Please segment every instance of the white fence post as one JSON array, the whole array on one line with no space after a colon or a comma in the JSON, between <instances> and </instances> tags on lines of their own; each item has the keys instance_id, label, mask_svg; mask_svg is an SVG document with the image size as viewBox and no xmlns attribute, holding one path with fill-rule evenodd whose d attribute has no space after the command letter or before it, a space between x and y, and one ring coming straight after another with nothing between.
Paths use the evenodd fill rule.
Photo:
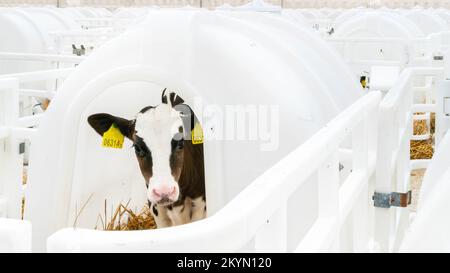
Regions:
<instances>
[{"instance_id":1,"label":"white fence post","mask_svg":"<svg viewBox=\"0 0 450 273\"><path fill-rule=\"evenodd\" d=\"M376 174L375 191L382 193L391 193L391 174L393 157L392 152L394 136L394 130L398 130L394 127L393 114L392 109L380 107L379 121L378 146L384 147L384 149L378 149L377 156ZM391 210L389 209L375 207L375 218L374 237L375 241L378 245L380 251L388 251L390 248L389 242L391 225Z\"/></svg>"},{"instance_id":2,"label":"white fence post","mask_svg":"<svg viewBox=\"0 0 450 273\"><path fill-rule=\"evenodd\" d=\"M450 79L446 79L440 83L437 90L436 101L436 120L435 125L436 123L435 134L435 146L437 147L442 139L446 132L446 131L450 129ZM450 53L449 56L450 58Z\"/></svg>"},{"instance_id":3,"label":"white fence post","mask_svg":"<svg viewBox=\"0 0 450 273\"><path fill-rule=\"evenodd\" d=\"M20 219L21 215L22 171L23 160L19 152L19 143L17 138L13 138L9 136L0 141L0 195L6 196L6 217L11 218ZM9 131L9 128L17 124L19 116L19 96L17 91L19 87L19 82L15 79L5 79L0 81L0 128L3 128Z\"/></svg>"},{"instance_id":4,"label":"white fence post","mask_svg":"<svg viewBox=\"0 0 450 273\"><path fill-rule=\"evenodd\" d=\"M339 160L337 146L335 150L323 164L318 171L318 187L319 211L318 213L319 217L330 221L335 226L333 234L329 245L330 251L339 251L339 236L340 232L339 205ZM325 243L326 246L329 243Z\"/></svg>"},{"instance_id":5,"label":"white fence post","mask_svg":"<svg viewBox=\"0 0 450 273\"><path fill-rule=\"evenodd\" d=\"M367 243L370 237L369 230L369 203L367 199L369 196L368 191L369 187L368 182L363 188L361 192L357 197L356 205L351 212L353 237L353 252L362 252L367 250ZM365 113L363 118L355 128L352 133L352 143L353 153L352 172L363 172L369 169L368 154L368 126L369 128L368 119L369 114ZM369 173L366 174L366 179L369 180Z\"/></svg>"},{"instance_id":6,"label":"white fence post","mask_svg":"<svg viewBox=\"0 0 450 273\"><path fill-rule=\"evenodd\" d=\"M438 100L437 107L438 105L438 110L436 114L436 146L439 145L442 138L449 129L450 131L450 80L445 80L439 88L437 101Z\"/></svg>"},{"instance_id":7,"label":"white fence post","mask_svg":"<svg viewBox=\"0 0 450 273\"><path fill-rule=\"evenodd\" d=\"M407 92L403 98L403 101L406 101L400 109L400 122L402 123L395 127L404 131L399 142L396 163L396 179L393 191L405 193L409 191L411 169L410 164L410 141L413 135L413 114L412 110L413 98L413 92ZM395 209L395 227L392 251L397 251L398 247L403 239L404 234L409 224L409 209L405 208ZM412 90L412 80L411 78L405 87Z\"/></svg>"},{"instance_id":8,"label":"white fence post","mask_svg":"<svg viewBox=\"0 0 450 273\"><path fill-rule=\"evenodd\" d=\"M324 150L333 151L327 159L321 163L319 168L317 169L318 183L318 218L295 250L295 252L322 252L326 251L333 252L338 252L340 249L340 227L339 194L339 151L337 146L335 147L323 147Z\"/></svg>"}]
</instances>

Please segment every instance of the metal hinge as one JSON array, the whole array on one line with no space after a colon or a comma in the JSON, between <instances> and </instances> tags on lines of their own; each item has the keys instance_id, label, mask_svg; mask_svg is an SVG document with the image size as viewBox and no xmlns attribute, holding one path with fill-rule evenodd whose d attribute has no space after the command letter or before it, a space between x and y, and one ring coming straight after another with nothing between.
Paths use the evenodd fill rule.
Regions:
<instances>
[{"instance_id":1,"label":"metal hinge","mask_svg":"<svg viewBox=\"0 0 450 273\"><path fill-rule=\"evenodd\" d=\"M19 144L19 154L24 154L25 152L26 147L24 142L23 142Z\"/></svg>"},{"instance_id":2,"label":"metal hinge","mask_svg":"<svg viewBox=\"0 0 450 273\"><path fill-rule=\"evenodd\" d=\"M374 201L374 205L375 207L386 208L390 208L391 206L400 207L406 207L411 204L411 191L409 191L405 193L394 192L390 193L383 193L375 192L372 198Z\"/></svg>"}]
</instances>

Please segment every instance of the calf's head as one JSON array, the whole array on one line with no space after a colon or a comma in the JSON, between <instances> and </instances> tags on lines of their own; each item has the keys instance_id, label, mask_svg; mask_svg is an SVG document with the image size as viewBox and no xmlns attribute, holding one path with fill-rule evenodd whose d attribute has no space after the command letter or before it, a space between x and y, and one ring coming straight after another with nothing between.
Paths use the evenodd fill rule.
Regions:
<instances>
[{"instance_id":1,"label":"calf's head","mask_svg":"<svg viewBox=\"0 0 450 273\"><path fill-rule=\"evenodd\" d=\"M183 167L184 157L184 150L185 140L190 133L185 124L187 119L189 121L190 109L187 105L181 104L184 101L173 93L165 95L165 91L163 91L162 100L163 103L156 106L149 106L144 108L137 114L135 119L130 120L104 113L95 114L88 117L88 122L95 131L102 136L105 132L109 130L113 124L120 130L123 135L132 141L136 156L143 176L147 186L147 197L150 202L161 205L168 205L177 201L180 195L180 189L178 184Z\"/></svg>"}]
</instances>

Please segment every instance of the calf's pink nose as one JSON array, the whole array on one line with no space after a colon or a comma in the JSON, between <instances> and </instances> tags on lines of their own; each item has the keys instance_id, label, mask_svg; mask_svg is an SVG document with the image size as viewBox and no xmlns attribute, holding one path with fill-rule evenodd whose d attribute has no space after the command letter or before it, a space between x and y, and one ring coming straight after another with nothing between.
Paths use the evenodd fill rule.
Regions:
<instances>
[{"instance_id":1,"label":"calf's pink nose","mask_svg":"<svg viewBox=\"0 0 450 273\"><path fill-rule=\"evenodd\" d=\"M173 199L174 196L175 198L176 192L176 187L174 186L161 186L159 187L155 187L152 191L155 196L158 199L165 199L163 198Z\"/></svg>"}]
</instances>

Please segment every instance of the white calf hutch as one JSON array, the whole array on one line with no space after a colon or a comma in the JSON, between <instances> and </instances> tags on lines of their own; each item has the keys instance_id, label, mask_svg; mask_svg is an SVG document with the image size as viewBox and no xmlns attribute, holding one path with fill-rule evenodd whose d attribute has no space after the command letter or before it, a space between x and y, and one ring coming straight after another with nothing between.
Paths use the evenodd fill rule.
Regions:
<instances>
[{"instance_id":1,"label":"white calf hutch","mask_svg":"<svg viewBox=\"0 0 450 273\"><path fill-rule=\"evenodd\" d=\"M371 67L375 65L390 66L396 66L402 69L413 62L416 54L413 50L412 44L414 40L425 36L421 30L410 21L402 16L393 13L375 12L367 12L352 17L338 25L335 32L331 37L330 41L351 67L356 74L361 76L365 73L369 74Z\"/></svg>"},{"instance_id":2,"label":"white calf hutch","mask_svg":"<svg viewBox=\"0 0 450 273\"><path fill-rule=\"evenodd\" d=\"M9 8L7 9L0 9L0 38L3 42L0 45L0 52L24 53L43 54L57 54L60 50L51 35L51 32L76 30L79 26L74 21L51 9L41 8ZM35 61L13 60L0 60L0 74L14 73L41 70L54 68L48 64Z\"/></svg>"},{"instance_id":3,"label":"white calf hutch","mask_svg":"<svg viewBox=\"0 0 450 273\"><path fill-rule=\"evenodd\" d=\"M120 35L117 30L87 57L58 55L0 52L0 60L33 60L57 69L22 68L0 75L0 146L0 214L0 251L101 252L181 252L211 251L348 252L449 251L450 241L445 238L449 221L441 216L446 207L448 172L450 94L447 79L447 31L426 37L421 28L394 11L365 11L353 18L330 11L281 12L177 10L131 8L110 13L103 10L69 10L59 13L91 28L102 20L109 23L98 28L108 32L129 13L149 15ZM101 139L88 124L87 117L95 113L108 113L131 120L143 107L160 105L163 89L175 91L196 114L203 128L204 142L207 218L196 222L173 227L138 231L105 231L96 229L99 215L129 200L131 208L141 209L146 203L146 187L130 141L126 139L121 150L102 148ZM427 139L431 136L413 136L412 121L418 119L430 119L430 112L436 112L435 155L432 160L410 160L409 141ZM410 171L428 166L424 179L417 213L412 213L394 198L408 192ZM303 20L305 13L316 15L321 24L333 27L333 18L340 23L326 39ZM52 100L46 111L37 115L23 110L23 99L47 98ZM262 117L256 128L239 127L232 118L252 119ZM364 68L372 73L371 87L364 90L358 82ZM23 160L29 161L27 185L22 187ZM397 68L395 78L379 77L390 73L389 67ZM376 52L380 46L387 51L381 56ZM22 142L30 143L24 156ZM60 44L62 49L71 43L67 41ZM245 112L237 117L237 107ZM83 36L93 29L82 29ZM20 213L25 199L23 219ZM417 94L423 94L424 100L419 100ZM356 9L346 14L358 14ZM414 112L426 112L418 117Z\"/></svg>"},{"instance_id":4,"label":"white calf hutch","mask_svg":"<svg viewBox=\"0 0 450 273\"><path fill-rule=\"evenodd\" d=\"M167 87L175 91L193 107L195 113L201 102L206 109L210 105L223 109L228 105L265 105L269 107L277 106L276 112L280 117L279 127L281 139L264 141L213 141L205 143L205 155L209 214L213 214L265 170L279 160L291 150L302 143L334 116L358 98L361 88L351 79L351 75L335 55L331 54L325 42L303 30L271 17L222 13L218 14L205 12L156 12L149 17L147 22L106 45L84 62L66 81L52 102L52 106L41 121L30 160L46 154L46 162L38 160L30 166L30 179L27 194L28 207L26 214L30 218L37 233L42 232L42 236L35 236L35 246L39 245L38 239L49 235L58 229L72 226L76 203L79 207L93 192L94 195L78 220L78 227L93 228L105 198L115 202L130 199L142 203L145 199L144 184L130 149L125 149L119 153L99 148L99 139L87 125L87 115L98 112L111 112L120 116L133 117L142 107L159 104L162 90ZM217 127L224 117L212 113L208 120L204 120L205 130L225 130ZM60 207L61 211L45 215L41 212L47 207ZM124 52L121 57L113 60L110 55L118 51ZM339 79L349 79L341 82L339 91L332 84ZM281 52L283 48L290 55L274 55L270 52ZM272 149L269 145L280 145L275 151L263 152ZM45 169L56 165L58 170L49 172ZM34 198L42 195L55 197L46 199ZM327 109L326 113L311 105ZM279 95L271 90L284 90ZM322 54L313 53L322 47ZM228 56L224 63L219 56ZM279 37L275 43L270 35ZM325 62L329 67L328 71L323 69ZM52 131L58 131L53 135L45 134ZM308 59L304 58L299 52L304 52ZM340 97L339 92L348 94ZM297 200L309 197L305 195Z\"/></svg>"},{"instance_id":5,"label":"white calf hutch","mask_svg":"<svg viewBox=\"0 0 450 273\"><path fill-rule=\"evenodd\" d=\"M448 26L445 20L430 11L418 10L412 10L412 11L405 13L403 16L409 19L417 25L425 35L428 35L434 33L448 30Z\"/></svg>"}]
</instances>

